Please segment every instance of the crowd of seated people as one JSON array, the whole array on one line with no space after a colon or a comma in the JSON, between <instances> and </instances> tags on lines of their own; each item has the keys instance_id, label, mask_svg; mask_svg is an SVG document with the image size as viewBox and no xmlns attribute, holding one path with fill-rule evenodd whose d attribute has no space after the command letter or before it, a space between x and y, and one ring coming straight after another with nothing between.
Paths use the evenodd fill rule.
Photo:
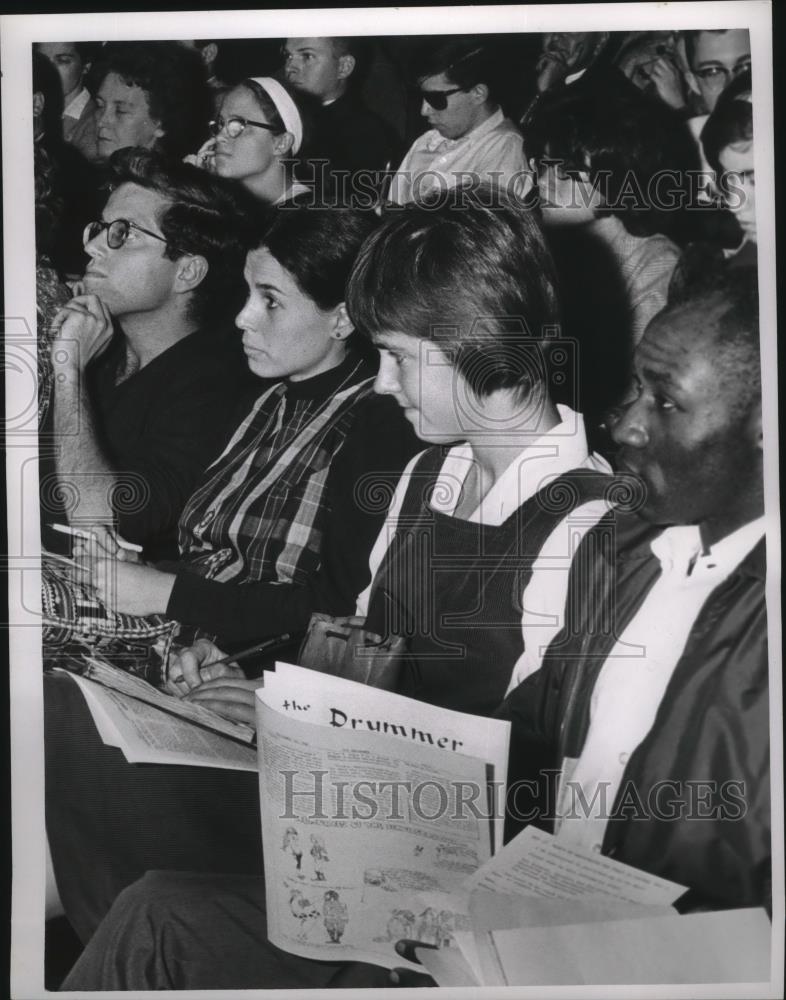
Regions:
<instances>
[{"instance_id":1,"label":"crowd of seated people","mask_svg":"<svg viewBox=\"0 0 786 1000\"><path fill-rule=\"evenodd\" d=\"M555 767L561 776L557 802L540 801L542 823L562 839L688 886L681 909L771 906L765 537L752 89L748 32L549 33L525 48L527 92L509 92L511 47L479 35L384 41L293 37L253 49L233 67L229 41L39 43L35 67L40 426L53 432L42 479L44 542L56 548L52 522L72 526L76 584L114 620L170 628L157 682L166 693L255 726L255 692L271 655L232 663L243 647L279 638L288 658L310 667L321 652L315 620L360 624L380 645L372 682L441 708L510 721L510 775L535 782ZM53 891L83 950L62 988L77 990L391 986L383 969L286 957L267 941L256 774L167 765L139 768L103 742L80 690L64 672L45 674L46 816ZM744 780L745 815L666 824L567 808L570 788L593 804L602 785L617 802L624 786ZM88 163L89 192L69 210L82 213L84 260L63 254L65 147ZM398 73L391 95L409 94L422 119L416 132L404 105L384 116L362 87ZM75 616L70 634L89 646L91 629ZM44 650L47 668L59 660L54 640ZM369 679L349 657L342 670ZM645 647L645 669L628 654Z\"/></svg>"}]
</instances>

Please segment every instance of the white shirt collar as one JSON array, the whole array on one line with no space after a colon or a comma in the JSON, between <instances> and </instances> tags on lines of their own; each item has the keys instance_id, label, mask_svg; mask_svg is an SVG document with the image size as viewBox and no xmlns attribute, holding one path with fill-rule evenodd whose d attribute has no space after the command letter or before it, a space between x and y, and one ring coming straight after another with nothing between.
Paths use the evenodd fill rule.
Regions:
<instances>
[{"instance_id":1,"label":"white shirt collar","mask_svg":"<svg viewBox=\"0 0 786 1000\"><path fill-rule=\"evenodd\" d=\"M745 557L765 533L765 517L761 516L737 529L717 542L707 551L703 552L699 525L683 525L667 528L651 542L651 550L659 560L664 573L674 572L681 576L705 576L709 573L723 577L728 576Z\"/></svg>"},{"instance_id":2,"label":"white shirt collar","mask_svg":"<svg viewBox=\"0 0 786 1000\"><path fill-rule=\"evenodd\" d=\"M497 109L492 115L466 134L456 139L445 138L436 128L424 133L423 139L426 150L432 153L441 148L451 149L461 144L477 140L501 125L504 120L504 116L501 109Z\"/></svg>"},{"instance_id":3,"label":"white shirt collar","mask_svg":"<svg viewBox=\"0 0 786 1000\"><path fill-rule=\"evenodd\" d=\"M548 483L569 470L580 467L587 461L589 454L583 417L569 407L558 403L559 423L524 447L512 461L468 520L499 526L518 507ZM466 478L474 461L472 446L466 443L452 447L443 464L439 479L448 485L448 489L434 491L431 503L434 509L450 514L454 513L461 491L460 486ZM598 461L598 468L606 464Z\"/></svg>"},{"instance_id":4,"label":"white shirt collar","mask_svg":"<svg viewBox=\"0 0 786 1000\"><path fill-rule=\"evenodd\" d=\"M579 79L586 73L587 67L582 69L565 77L564 85L568 85Z\"/></svg>"},{"instance_id":5,"label":"white shirt collar","mask_svg":"<svg viewBox=\"0 0 786 1000\"><path fill-rule=\"evenodd\" d=\"M90 99L90 93L84 86L81 91L77 94L63 111L63 117L69 117L78 120Z\"/></svg>"}]
</instances>

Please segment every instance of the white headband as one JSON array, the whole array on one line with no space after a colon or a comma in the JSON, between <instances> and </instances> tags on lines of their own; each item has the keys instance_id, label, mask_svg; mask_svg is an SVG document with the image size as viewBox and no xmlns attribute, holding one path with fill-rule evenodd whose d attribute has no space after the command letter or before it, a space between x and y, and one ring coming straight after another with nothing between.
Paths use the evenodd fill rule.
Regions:
<instances>
[{"instance_id":1,"label":"white headband","mask_svg":"<svg viewBox=\"0 0 786 1000\"><path fill-rule=\"evenodd\" d=\"M295 103L282 85L272 77L253 77L252 80L264 89L273 102L285 128L293 137L292 153L296 154L301 146L303 137L303 130L301 118Z\"/></svg>"}]
</instances>

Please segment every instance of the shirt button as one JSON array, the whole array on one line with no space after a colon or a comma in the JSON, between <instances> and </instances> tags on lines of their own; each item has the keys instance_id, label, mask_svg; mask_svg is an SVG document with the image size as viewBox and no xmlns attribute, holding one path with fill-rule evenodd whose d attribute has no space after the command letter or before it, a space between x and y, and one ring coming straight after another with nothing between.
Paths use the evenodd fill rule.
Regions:
<instances>
[{"instance_id":1,"label":"shirt button","mask_svg":"<svg viewBox=\"0 0 786 1000\"><path fill-rule=\"evenodd\" d=\"M618 759L620 764L626 765L630 758L630 754L626 752L619 753Z\"/></svg>"},{"instance_id":2,"label":"shirt button","mask_svg":"<svg viewBox=\"0 0 786 1000\"><path fill-rule=\"evenodd\" d=\"M602 844L600 843L596 843L592 845L592 850L596 853L600 853L602 848Z\"/></svg>"}]
</instances>

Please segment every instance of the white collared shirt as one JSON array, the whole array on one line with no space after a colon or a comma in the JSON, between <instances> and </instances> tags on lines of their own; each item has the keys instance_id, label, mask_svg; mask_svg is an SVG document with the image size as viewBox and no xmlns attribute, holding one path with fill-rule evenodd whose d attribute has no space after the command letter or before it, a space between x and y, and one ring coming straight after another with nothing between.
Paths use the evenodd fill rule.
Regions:
<instances>
[{"instance_id":1,"label":"white collared shirt","mask_svg":"<svg viewBox=\"0 0 786 1000\"><path fill-rule=\"evenodd\" d=\"M630 757L649 733L666 689L703 605L713 590L727 578L764 535L764 516L747 524L703 552L698 526L680 526L669 528L652 541L651 548L661 563L661 573L640 607L621 634L600 671L590 700L590 725L579 759L564 759L557 808L556 835L585 850L600 852L608 819Z\"/></svg>"},{"instance_id":2,"label":"white collared shirt","mask_svg":"<svg viewBox=\"0 0 786 1000\"><path fill-rule=\"evenodd\" d=\"M521 134L513 122L503 116L500 109L467 134L457 139L446 139L437 129L431 129L416 139L392 179L388 197L389 201L399 204L420 200L430 193L447 190L467 179L468 173L482 181L493 181L512 196L522 198L533 184L523 151Z\"/></svg>"},{"instance_id":3,"label":"white collared shirt","mask_svg":"<svg viewBox=\"0 0 786 1000\"><path fill-rule=\"evenodd\" d=\"M84 86L81 91L71 100L63 112L63 117L68 117L78 120L87 104L90 100L90 93Z\"/></svg>"},{"instance_id":4,"label":"white collared shirt","mask_svg":"<svg viewBox=\"0 0 786 1000\"><path fill-rule=\"evenodd\" d=\"M566 406L557 405L560 423L536 439L516 456L467 520L496 526L500 525L528 499L550 482L571 469L582 468L611 473L610 467L601 456L589 453L582 416ZM464 443L452 447L446 456L437 478L430 502L433 509L453 517L461 495L461 488L472 467L474 460L471 445ZM421 452L409 462L399 481L384 524L372 550L369 561L372 581L394 536L404 498L415 466L423 453ZM595 502L578 507L565 521L569 521L575 516L581 519L583 510L592 507L599 509L594 522L608 509L605 503ZM362 616L367 614L371 583L358 598L356 614Z\"/></svg>"}]
</instances>

